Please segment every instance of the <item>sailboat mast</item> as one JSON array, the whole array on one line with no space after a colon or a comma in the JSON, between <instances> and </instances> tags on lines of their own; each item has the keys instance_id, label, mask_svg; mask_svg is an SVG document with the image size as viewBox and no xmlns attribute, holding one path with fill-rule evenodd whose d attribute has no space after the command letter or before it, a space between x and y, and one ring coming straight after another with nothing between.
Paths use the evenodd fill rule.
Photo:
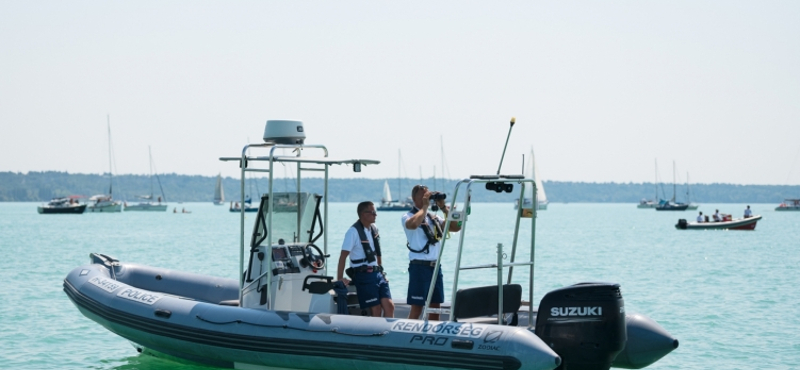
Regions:
<instances>
[{"instance_id":1,"label":"sailboat mast","mask_svg":"<svg viewBox=\"0 0 800 370\"><path fill-rule=\"evenodd\" d=\"M690 196L689 179L689 175L687 170L687 178L686 182L687 186L687 204L691 204L690 200Z\"/></svg>"},{"instance_id":2,"label":"sailboat mast","mask_svg":"<svg viewBox=\"0 0 800 370\"><path fill-rule=\"evenodd\" d=\"M150 189L151 187L150 199L152 202L153 194L153 184L152 180L153 176L153 169L152 171L153 163L152 158L151 147L152 146L148 145L149 159L149 163L150 171L149 175L150 179Z\"/></svg>"},{"instance_id":3,"label":"sailboat mast","mask_svg":"<svg viewBox=\"0 0 800 370\"><path fill-rule=\"evenodd\" d=\"M676 201L676 186L675 167L675 163L673 160L673 195L672 199L673 203Z\"/></svg>"},{"instance_id":4,"label":"sailboat mast","mask_svg":"<svg viewBox=\"0 0 800 370\"><path fill-rule=\"evenodd\" d=\"M398 149L398 192L396 193L398 198L398 201L400 201L402 195L401 190L401 151L402 150ZM391 199L388 200L391 201Z\"/></svg>"},{"instance_id":5,"label":"sailboat mast","mask_svg":"<svg viewBox=\"0 0 800 370\"><path fill-rule=\"evenodd\" d=\"M654 183L655 193L654 202L658 202L659 199L658 194L658 176L657 159L654 159L655 165L655 174Z\"/></svg>"},{"instance_id":6,"label":"sailboat mast","mask_svg":"<svg viewBox=\"0 0 800 370\"><path fill-rule=\"evenodd\" d=\"M110 114L107 114L107 122L108 140L109 162L109 171L110 179L109 192L109 196L113 195L112 194L113 186L113 179L112 164L111 151L112 151L111 147L111 143L110 120Z\"/></svg>"}]
</instances>

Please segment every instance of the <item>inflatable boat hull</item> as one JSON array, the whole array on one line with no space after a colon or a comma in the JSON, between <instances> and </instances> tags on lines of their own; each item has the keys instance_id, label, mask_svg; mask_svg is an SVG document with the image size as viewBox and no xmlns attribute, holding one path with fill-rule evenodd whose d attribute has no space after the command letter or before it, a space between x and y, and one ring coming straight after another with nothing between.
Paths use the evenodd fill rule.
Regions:
<instances>
[{"instance_id":1,"label":"inflatable boat hull","mask_svg":"<svg viewBox=\"0 0 800 370\"><path fill-rule=\"evenodd\" d=\"M383 318L316 313L294 313L243 308L148 290L129 284L145 275L111 276L111 270L100 264L80 266L72 271L64 281L64 291L84 315L115 333L141 347L179 358L219 367L236 368L255 368L259 366L292 369L354 369L378 366L383 369L554 369L560 365L561 358L525 327ZM236 292L235 281L220 278L202 295L212 299L230 298L231 292ZM145 285L179 280L189 275L172 277L167 269ZM147 268L131 264L128 269Z\"/></svg>"}]
</instances>

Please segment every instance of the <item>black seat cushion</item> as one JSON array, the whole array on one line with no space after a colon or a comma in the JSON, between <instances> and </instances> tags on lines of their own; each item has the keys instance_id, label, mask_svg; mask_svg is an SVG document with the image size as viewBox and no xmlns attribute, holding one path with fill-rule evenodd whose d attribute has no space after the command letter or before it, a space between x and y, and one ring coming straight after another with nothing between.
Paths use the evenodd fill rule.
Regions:
<instances>
[{"instance_id":1,"label":"black seat cushion","mask_svg":"<svg viewBox=\"0 0 800 370\"><path fill-rule=\"evenodd\" d=\"M453 312L453 319L478 317L496 315L498 312L498 290L496 285L463 289L458 290L456 294L456 306ZM521 304L522 287L518 284L508 284L503 286L503 313L517 313Z\"/></svg>"}]
</instances>

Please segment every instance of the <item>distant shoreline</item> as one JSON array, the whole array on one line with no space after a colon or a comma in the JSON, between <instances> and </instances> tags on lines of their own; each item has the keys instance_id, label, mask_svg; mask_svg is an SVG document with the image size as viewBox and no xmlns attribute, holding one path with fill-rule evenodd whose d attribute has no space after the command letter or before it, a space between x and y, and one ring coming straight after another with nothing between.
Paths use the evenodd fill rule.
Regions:
<instances>
[{"instance_id":1,"label":"distant shoreline","mask_svg":"<svg viewBox=\"0 0 800 370\"><path fill-rule=\"evenodd\" d=\"M74 195L89 196L108 193L110 183L108 175L92 174L72 174L65 172L50 171L25 173L0 172L0 202L43 202L53 198ZM653 199L656 191L654 183L599 183L552 181L544 180L544 187L549 201L555 203L637 203L642 199ZM690 202L695 203L751 203L778 204L786 198L800 198L800 185L744 185L716 184L690 184ZM393 198L406 197L411 194L397 194L398 181L403 187L401 193L410 193L410 188L420 182L450 193L459 180L393 178L383 179L342 179L330 178L329 183L329 202L339 202L380 201L384 182L388 180ZM160 184L154 184L154 192L157 197L162 187L167 202L203 202L212 200L216 176L163 174L158 177ZM150 194L151 184L147 175L114 175L112 188L115 199L136 202L136 196ZM516 189L510 194L473 190L474 202L512 202L519 194ZM238 179L227 177L223 181L227 201L239 199L240 184ZM322 178L305 178L302 183L304 191L322 193ZM267 181L263 178L256 181L249 181L245 191L252 194L267 192ZM275 181L274 192L295 190L294 180L280 178ZM658 190L660 199L672 198L672 184L662 184ZM677 201L686 202L686 184L677 186Z\"/></svg>"}]
</instances>

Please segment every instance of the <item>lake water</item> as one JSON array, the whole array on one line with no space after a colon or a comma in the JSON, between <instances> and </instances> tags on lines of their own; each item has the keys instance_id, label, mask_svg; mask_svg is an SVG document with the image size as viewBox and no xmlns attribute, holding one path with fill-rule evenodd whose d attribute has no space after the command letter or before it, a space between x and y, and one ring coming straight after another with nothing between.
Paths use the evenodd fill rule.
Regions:
<instances>
[{"instance_id":1,"label":"lake water","mask_svg":"<svg viewBox=\"0 0 800 370\"><path fill-rule=\"evenodd\" d=\"M535 289L533 298L537 303L547 291L582 281L619 282L628 312L647 314L680 340L680 347L648 369L800 369L800 212L775 212L773 204L751 204L755 214L765 216L754 231L680 231L673 228L678 218L694 219L696 212L660 212L636 209L635 204L553 204L537 218ZM75 267L88 262L89 252L100 252L130 262L233 278L238 275L238 215L229 213L226 206L195 203L170 205L193 213L141 213L62 215L38 215L35 203L0 203L0 282L0 369L202 369L206 367L139 355L129 343L81 315L62 291L62 279ZM493 262L497 243L511 246L514 213L512 204L474 203L465 240L465 264ZM381 231L384 259L394 298L405 298L407 253L398 213L380 212L376 222ZM343 233L356 220L355 203L331 203L328 247L335 265ZM462 283L493 284L494 274L487 272L462 272ZM700 211L711 214L715 208L739 217L746 206L742 204L701 205ZM448 294L453 274L452 262L456 243L451 243L444 255L445 286ZM249 233L254 217L248 215L247 228ZM459 240L456 233L448 243Z\"/></svg>"}]
</instances>

